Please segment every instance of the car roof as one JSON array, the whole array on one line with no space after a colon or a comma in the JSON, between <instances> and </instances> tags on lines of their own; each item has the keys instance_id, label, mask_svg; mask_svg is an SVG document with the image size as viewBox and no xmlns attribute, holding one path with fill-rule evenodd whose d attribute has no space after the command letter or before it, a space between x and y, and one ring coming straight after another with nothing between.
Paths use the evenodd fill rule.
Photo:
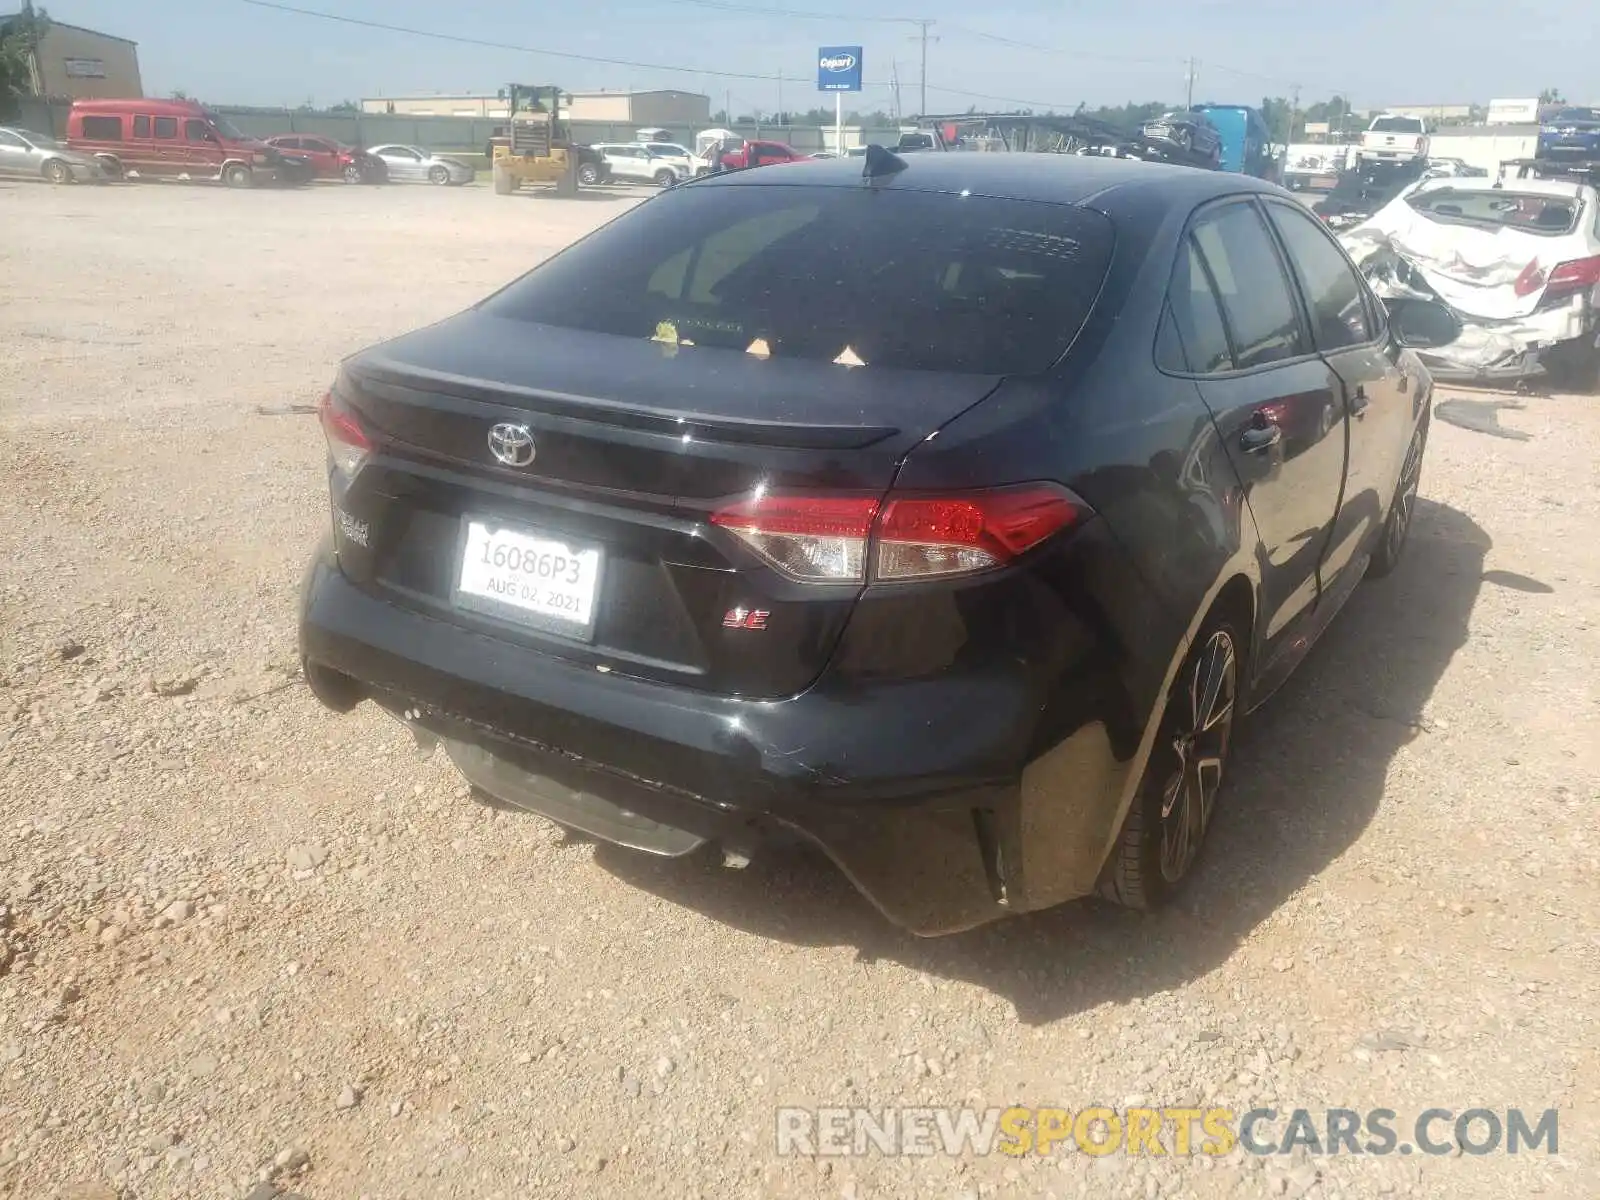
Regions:
<instances>
[{"instance_id":1,"label":"car roof","mask_svg":"<svg viewBox=\"0 0 1600 1200\"><path fill-rule=\"evenodd\" d=\"M73 105L74 110L87 111L155 113L182 113L188 115L196 115L204 112L204 106L197 101L187 100L144 98L122 98L100 99L89 98L74 100Z\"/></svg>"},{"instance_id":2,"label":"car roof","mask_svg":"<svg viewBox=\"0 0 1600 1200\"><path fill-rule=\"evenodd\" d=\"M1245 193L1285 194L1281 189L1246 175L1099 156L1034 153L973 154L954 152L906 156L906 169L878 181L875 186L888 189L980 195L1037 202L1088 205L1110 212L1112 208L1157 196L1192 207L1214 197ZM863 163L859 156L814 160L772 168L704 176L686 186L696 187L784 185L795 186L862 186Z\"/></svg>"}]
</instances>

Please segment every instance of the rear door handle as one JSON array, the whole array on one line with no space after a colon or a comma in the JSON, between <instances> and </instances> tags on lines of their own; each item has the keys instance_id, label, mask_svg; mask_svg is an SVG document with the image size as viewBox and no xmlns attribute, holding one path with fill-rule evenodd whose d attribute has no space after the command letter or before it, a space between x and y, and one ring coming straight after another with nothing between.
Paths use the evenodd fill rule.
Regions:
<instances>
[{"instance_id":1,"label":"rear door handle","mask_svg":"<svg viewBox=\"0 0 1600 1200\"><path fill-rule=\"evenodd\" d=\"M1282 436L1282 428L1260 411L1252 415L1251 422L1240 434L1239 442L1243 452L1253 454L1261 453L1280 443Z\"/></svg>"},{"instance_id":2,"label":"rear door handle","mask_svg":"<svg viewBox=\"0 0 1600 1200\"><path fill-rule=\"evenodd\" d=\"M1364 385L1358 385L1352 396L1349 407L1351 414L1361 419L1370 404Z\"/></svg>"}]
</instances>

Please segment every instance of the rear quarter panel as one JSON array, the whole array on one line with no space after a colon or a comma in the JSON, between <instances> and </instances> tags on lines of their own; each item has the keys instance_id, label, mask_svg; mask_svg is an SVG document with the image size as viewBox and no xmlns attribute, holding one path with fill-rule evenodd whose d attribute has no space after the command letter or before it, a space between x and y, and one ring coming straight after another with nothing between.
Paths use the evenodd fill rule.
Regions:
<instances>
[{"instance_id":1,"label":"rear quarter panel","mask_svg":"<svg viewBox=\"0 0 1600 1200\"><path fill-rule=\"evenodd\" d=\"M1048 903L1089 892L1131 801L1165 695L1199 624L1227 580L1240 573L1254 583L1256 537L1235 475L1193 380L1164 376L1154 367L1154 342L1177 239L1189 210L1164 220L1158 207L1131 225L1119 214L1117 248L1097 307L1073 349L1051 378L1009 381L910 453L895 483L898 489L952 489L1051 479L1069 487L1095 509L1086 526L1036 555L1028 587L1015 592L1016 609L989 609L952 600L942 632L954 663L971 647L983 647L990 661L1011 663L1031 717L1015 745L1023 785L1022 824L1036 835L1024 840L1023 862L1032 861L1027 904ZM893 630L905 614L869 587L841 646L841 661L859 666L894 642ZM1071 776L1064 797L1055 784Z\"/></svg>"}]
</instances>

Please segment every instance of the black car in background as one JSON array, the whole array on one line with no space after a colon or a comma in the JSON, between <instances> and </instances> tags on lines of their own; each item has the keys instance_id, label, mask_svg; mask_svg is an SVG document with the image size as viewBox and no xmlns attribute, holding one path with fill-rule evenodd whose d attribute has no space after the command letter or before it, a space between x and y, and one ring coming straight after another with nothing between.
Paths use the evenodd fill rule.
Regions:
<instances>
[{"instance_id":1,"label":"black car in background","mask_svg":"<svg viewBox=\"0 0 1600 1200\"><path fill-rule=\"evenodd\" d=\"M1420 158L1401 163L1368 162L1351 168L1340 173L1333 189L1313 205L1313 212L1333 229L1340 230L1361 223L1396 198L1403 190L1424 177L1429 171L1428 161Z\"/></svg>"},{"instance_id":2,"label":"black car in background","mask_svg":"<svg viewBox=\"0 0 1600 1200\"><path fill-rule=\"evenodd\" d=\"M1148 142L1194 164L1216 168L1220 163L1222 148L1221 133L1203 111L1190 110L1169 112L1143 124L1140 135Z\"/></svg>"},{"instance_id":3,"label":"black car in background","mask_svg":"<svg viewBox=\"0 0 1600 1200\"><path fill-rule=\"evenodd\" d=\"M683 184L632 210L464 313L349 358L323 402L331 525L304 578L299 641L310 688L335 710L372 700L446 751L477 788L566 825L652 854L751 853L776 833L815 841L890 918L922 934L949 932L1096 891L1136 906L1160 905L1189 877L1217 806L1237 720L1290 674L1363 578L1393 571L1405 546L1429 427L1430 380L1408 345L1441 345L1460 331L1449 311L1425 301L1378 302L1328 231L1283 191L1244 176L1068 155L891 155L875 147L866 157L729 173Z\"/></svg>"}]
</instances>

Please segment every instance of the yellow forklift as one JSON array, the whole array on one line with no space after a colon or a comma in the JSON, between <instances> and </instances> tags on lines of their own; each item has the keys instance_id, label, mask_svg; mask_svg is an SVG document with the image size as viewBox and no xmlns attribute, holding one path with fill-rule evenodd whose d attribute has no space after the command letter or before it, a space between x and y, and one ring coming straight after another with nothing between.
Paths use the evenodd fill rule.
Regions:
<instances>
[{"instance_id":1,"label":"yellow forklift","mask_svg":"<svg viewBox=\"0 0 1600 1200\"><path fill-rule=\"evenodd\" d=\"M568 125L560 116L561 90L556 86L511 84L502 93L507 102L507 125L491 139L494 189L497 194L509 195L525 183L554 184L558 195L575 195L578 187L578 168L580 153L571 145Z\"/></svg>"}]
</instances>

